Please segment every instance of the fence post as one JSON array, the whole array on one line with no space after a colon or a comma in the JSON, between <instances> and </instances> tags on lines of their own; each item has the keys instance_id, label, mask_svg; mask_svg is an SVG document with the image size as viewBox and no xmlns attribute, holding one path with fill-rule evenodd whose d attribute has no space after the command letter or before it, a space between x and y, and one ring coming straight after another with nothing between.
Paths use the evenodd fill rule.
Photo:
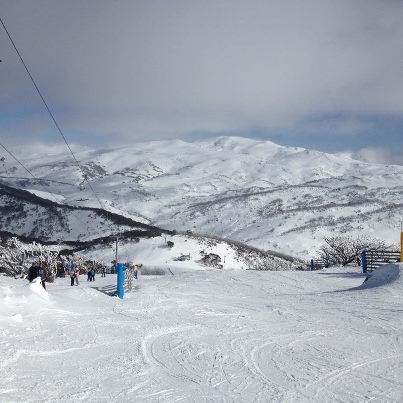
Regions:
<instances>
[{"instance_id":1,"label":"fence post","mask_svg":"<svg viewBox=\"0 0 403 403\"><path fill-rule=\"evenodd\" d=\"M313 271L314 269L314 261L315 260L311 259L310 266L310 271Z\"/></svg>"},{"instance_id":2,"label":"fence post","mask_svg":"<svg viewBox=\"0 0 403 403\"><path fill-rule=\"evenodd\" d=\"M362 269L363 273L367 273L367 258L366 251L363 251L361 255Z\"/></svg>"},{"instance_id":3,"label":"fence post","mask_svg":"<svg viewBox=\"0 0 403 403\"><path fill-rule=\"evenodd\" d=\"M116 266L117 276L117 296L121 299L123 299L124 293L124 285L125 275L124 271L126 270L126 266L124 264L120 263L119 262Z\"/></svg>"}]
</instances>

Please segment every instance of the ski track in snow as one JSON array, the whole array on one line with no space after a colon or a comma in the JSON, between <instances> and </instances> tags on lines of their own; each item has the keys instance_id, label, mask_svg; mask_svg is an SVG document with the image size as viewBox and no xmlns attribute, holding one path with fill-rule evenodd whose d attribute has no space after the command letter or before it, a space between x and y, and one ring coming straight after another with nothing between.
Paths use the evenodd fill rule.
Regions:
<instances>
[{"instance_id":1,"label":"ski track in snow","mask_svg":"<svg viewBox=\"0 0 403 403\"><path fill-rule=\"evenodd\" d=\"M349 275L351 270L338 268L320 272L278 272L204 271L184 272L163 276L142 276L135 291L122 300L105 295L100 289L115 282L115 277L97 278L95 283L82 282L79 287L70 287L68 277L47 286L52 301L34 310L8 306L7 315L0 310L1 324L0 401L43 401L47 402L86 401L204 402L209 401L262 402L398 402L403 400L403 296L399 289L389 285L361 290L349 290L362 282L362 277ZM0 285L8 282L16 293L25 282L0 277ZM17 313L23 318L19 322L8 319Z\"/></svg>"}]
</instances>

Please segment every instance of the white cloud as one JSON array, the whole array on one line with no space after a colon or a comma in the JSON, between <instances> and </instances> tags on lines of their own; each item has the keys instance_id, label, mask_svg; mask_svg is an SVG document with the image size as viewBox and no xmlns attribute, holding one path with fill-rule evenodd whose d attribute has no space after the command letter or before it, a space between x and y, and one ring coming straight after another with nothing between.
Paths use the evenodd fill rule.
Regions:
<instances>
[{"instance_id":1,"label":"white cloud","mask_svg":"<svg viewBox=\"0 0 403 403\"><path fill-rule=\"evenodd\" d=\"M369 148L364 148L350 154L352 158L364 161L364 162L381 164L392 165L403 165L403 154L399 153L388 148L380 147L367 147Z\"/></svg>"},{"instance_id":2,"label":"white cloud","mask_svg":"<svg viewBox=\"0 0 403 403\"><path fill-rule=\"evenodd\" d=\"M66 132L113 133L115 139L134 139L176 137L196 131L214 132L247 130L257 128L272 131L320 130L322 124L327 135L363 131L367 123L362 121L362 116L403 116L403 82L400 77L403 66L403 2L396 1L382 2L362 0L318 1L178 1L85 1L26 0L6 3L2 9L2 15L40 87ZM0 102L8 105L11 111L36 108L36 114L43 116L43 127L36 128L36 133L50 126L33 89L11 48L6 46L0 68L2 80ZM337 122L333 120L312 123L312 118L334 114L340 116ZM25 119L23 113L14 120Z\"/></svg>"}]
</instances>

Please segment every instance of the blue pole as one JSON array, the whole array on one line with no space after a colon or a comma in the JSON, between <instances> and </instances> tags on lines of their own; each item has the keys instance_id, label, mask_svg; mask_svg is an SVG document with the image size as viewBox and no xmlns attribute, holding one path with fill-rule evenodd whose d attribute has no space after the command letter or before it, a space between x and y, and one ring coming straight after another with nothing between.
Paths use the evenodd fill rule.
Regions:
<instances>
[{"instance_id":1,"label":"blue pole","mask_svg":"<svg viewBox=\"0 0 403 403\"><path fill-rule=\"evenodd\" d=\"M310 268L311 271L315 270L314 269L314 261L315 260L311 259Z\"/></svg>"},{"instance_id":2,"label":"blue pole","mask_svg":"<svg viewBox=\"0 0 403 403\"><path fill-rule=\"evenodd\" d=\"M367 273L367 260L366 251L364 251L363 253L362 251L361 257L362 267L363 273Z\"/></svg>"},{"instance_id":3,"label":"blue pole","mask_svg":"<svg viewBox=\"0 0 403 403\"><path fill-rule=\"evenodd\" d=\"M125 275L124 271L126 270L126 266L124 264L120 263L119 262L116 266L117 276L117 296L121 299L123 299L124 293L124 281Z\"/></svg>"}]
</instances>

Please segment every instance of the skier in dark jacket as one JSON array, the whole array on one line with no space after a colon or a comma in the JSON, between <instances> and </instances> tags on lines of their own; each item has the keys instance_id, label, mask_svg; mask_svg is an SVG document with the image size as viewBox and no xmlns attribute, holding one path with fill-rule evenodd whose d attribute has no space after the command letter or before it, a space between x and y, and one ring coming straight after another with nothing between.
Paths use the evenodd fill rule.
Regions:
<instances>
[{"instance_id":1,"label":"skier in dark jacket","mask_svg":"<svg viewBox=\"0 0 403 403\"><path fill-rule=\"evenodd\" d=\"M70 269L69 270L70 272L71 286L74 286L75 281L76 277L76 266L74 263L70 265Z\"/></svg>"},{"instance_id":2,"label":"skier in dark jacket","mask_svg":"<svg viewBox=\"0 0 403 403\"><path fill-rule=\"evenodd\" d=\"M96 273L95 268L92 268L90 271L90 281L95 281L95 275Z\"/></svg>"},{"instance_id":3,"label":"skier in dark jacket","mask_svg":"<svg viewBox=\"0 0 403 403\"><path fill-rule=\"evenodd\" d=\"M46 264L42 264L39 266L38 273L41 278L41 283L44 289L46 290L46 286L45 283L47 275L47 269L48 269Z\"/></svg>"},{"instance_id":4,"label":"skier in dark jacket","mask_svg":"<svg viewBox=\"0 0 403 403\"><path fill-rule=\"evenodd\" d=\"M38 264L33 263L29 269L27 278L31 283L35 278L40 277L41 279L41 283L44 289L46 289L45 280L46 282L46 269L44 265Z\"/></svg>"},{"instance_id":5,"label":"skier in dark jacket","mask_svg":"<svg viewBox=\"0 0 403 403\"><path fill-rule=\"evenodd\" d=\"M37 267L35 263L32 263L31 266L28 271L27 279L31 282L37 277L38 277L38 272Z\"/></svg>"}]
</instances>

